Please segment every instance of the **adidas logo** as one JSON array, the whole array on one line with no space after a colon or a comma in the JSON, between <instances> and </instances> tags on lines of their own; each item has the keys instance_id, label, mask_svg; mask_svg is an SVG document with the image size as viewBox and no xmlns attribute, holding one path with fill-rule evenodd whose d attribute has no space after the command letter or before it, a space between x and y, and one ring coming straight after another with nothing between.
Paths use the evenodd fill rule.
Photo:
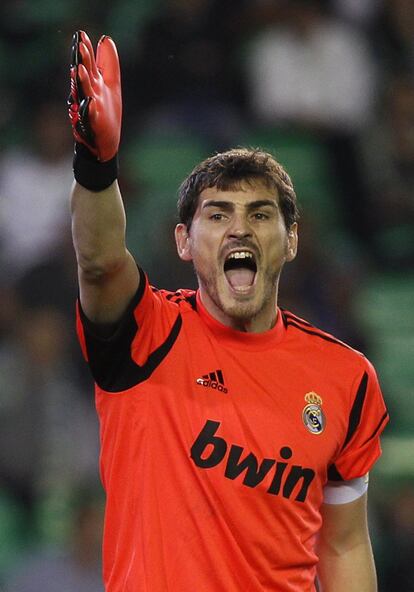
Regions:
<instances>
[{"instance_id":1,"label":"adidas logo","mask_svg":"<svg viewBox=\"0 0 414 592\"><path fill-rule=\"evenodd\" d=\"M196 380L196 383L199 385L217 390L226 394L228 391L224 384L224 380L223 376L222 371L218 369L214 372L210 372L209 374L206 374Z\"/></svg>"}]
</instances>

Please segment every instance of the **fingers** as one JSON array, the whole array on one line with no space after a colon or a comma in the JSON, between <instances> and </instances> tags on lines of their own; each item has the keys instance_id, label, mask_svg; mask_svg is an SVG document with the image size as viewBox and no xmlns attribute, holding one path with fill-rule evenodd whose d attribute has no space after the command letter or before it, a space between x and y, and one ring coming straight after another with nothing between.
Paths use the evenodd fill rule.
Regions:
<instances>
[{"instance_id":1,"label":"fingers","mask_svg":"<svg viewBox=\"0 0 414 592\"><path fill-rule=\"evenodd\" d=\"M96 66L95 59L91 42L87 34L83 31L76 31L72 38L71 57L71 93L68 103L79 103L88 96L93 96L92 81L94 76L98 76L98 71Z\"/></svg>"},{"instance_id":2,"label":"fingers","mask_svg":"<svg viewBox=\"0 0 414 592\"><path fill-rule=\"evenodd\" d=\"M89 72L86 67L82 64L80 64L77 69L77 73L78 91L80 100L86 97L90 97L94 96L94 92Z\"/></svg>"},{"instance_id":3,"label":"fingers","mask_svg":"<svg viewBox=\"0 0 414 592\"><path fill-rule=\"evenodd\" d=\"M81 62L82 62L93 77L97 78L99 75L95 59L95 55L91 41L88 35L83 31L79 31L79 50L82 58Z\"/></svg>"},{"instance_id":4,"label":"fingers","mask_svg":"<svg viewBox=\"0 0 414 592\"><path fill-rule=\"evenodd\" d=\"M73 127L84 136L88 135L82 125L82 121L87 121L90 102L93 100L93 91L88 72L83 64L79 64L79 67L72 67L71 72L71 90L67 102L69 109L69 114ZM78 129L80 121L81 129Z\"/></svg>"},{"instance_id":5,"label":"fingers","mask_svg":"<svg viewBox=\"0 0 414 592\"><path fill-rule=\"evenodd\" d=\"M75 140L86 145L90 151L103 161L111 159L118 150L121 126L122 108L119 59L115 44L110 37L104 36L100 39L95 56L92 44L87 34L83 31L79 31L73 36L71 59L71 88L68 101L69 115L72 125Z\"/></svg>"},{"instance_id":6,"label":"fingers","mask_svg":"<svg viewBox=\"0 0 414 592\"><path fill-rule=\"evenodd\" d=\"M96 63L99 70L101 72L106 84L110 86L120 86L120 69L118 53L114 41L108 36L103 35L98 43L96 58Z\"/></svg>"},{"instance_id":7,"label":"fingers","mask_svg":"<svg viewBox=\"0 0 414 592\"><path fill-rule=\"evenodd\" d=\"M84 64L90 75L96 78L99 76L98 70L96 65L94 51L90 40L87 34L83 31L77 31L73 36L71 50L71 68L76 68L79 64Z\"/></svg>"}]
</instances>

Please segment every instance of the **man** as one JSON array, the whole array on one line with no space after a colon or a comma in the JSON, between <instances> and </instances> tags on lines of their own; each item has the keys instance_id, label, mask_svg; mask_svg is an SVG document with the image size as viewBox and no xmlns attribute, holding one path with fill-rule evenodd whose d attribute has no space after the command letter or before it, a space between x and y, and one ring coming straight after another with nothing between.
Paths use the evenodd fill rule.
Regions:
<instances>
[{"instance_id":1,"label":"man","mask_svg":"<svg viewBox=\"0 0 414 592\"><path fill-rule=\"evenodd\" d=\"M83 31L74 36L69 107L76 143L74 169L76 181L72 194L73 234L79 269L78 327L80 342L96 382L96 402L101 424L101 474L107 497L104 543L104 579L107 592L204 592L315 591L317 576L324 592L372 592L377 588L366 518L367 473L380 454L379 436L389 418L371 364L359 353L277 305L278 280L284 264L294 259L297 247L297 201L289 176L269 154L240 148L211 157L196 167L180 188L179 208L181 219L175 233L179 257L194 264L200 290L171 293L153 288L126 248L124 209L116 180L121 118L120 69L115 45L109 37L101 37L95 58L91 42Z\"/></svg>"}]
</instances>

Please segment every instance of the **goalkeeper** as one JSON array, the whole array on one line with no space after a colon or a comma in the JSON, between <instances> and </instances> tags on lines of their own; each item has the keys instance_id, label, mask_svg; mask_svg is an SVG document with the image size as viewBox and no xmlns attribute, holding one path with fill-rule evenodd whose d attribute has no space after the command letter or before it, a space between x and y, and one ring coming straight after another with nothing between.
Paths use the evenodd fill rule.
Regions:
<instances>
[{"instance_id":1,"label":"goalkeeper","mask_svg":"<svg viewBox=\"0 0 414 592\"><path fill-rule=\"evenodd\" d=\"M215 155L200 163L183 182L179 196L180 221L175 230L178 256L194 266L200 289L170 292L152 287L125 245L125 214L117 182L122 106L119 62L114 41L102 36L95 53L87 34L78 31L73 39L69 112L75 140L74 179L72 195L73 239L77 257L80 295L77 310L78 338L96 384L96 403L101 429L101 475L107 497L103 551L106 592L314 592L319 584L325 592L375 592L377 586L366 516L368 473L381 453L379 437L389 419L375 372L369 361L360 353L278 305L278 285L283 267L296 257L298 238L298 214L295 192L289 175L269 153L239 148Z\"/></svg>"}]
</instances>

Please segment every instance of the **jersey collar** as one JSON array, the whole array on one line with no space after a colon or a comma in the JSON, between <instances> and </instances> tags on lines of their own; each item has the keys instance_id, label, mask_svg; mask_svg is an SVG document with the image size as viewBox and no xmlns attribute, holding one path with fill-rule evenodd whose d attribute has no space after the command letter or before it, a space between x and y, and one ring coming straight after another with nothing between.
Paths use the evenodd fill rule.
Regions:
<instances>
[{"instance_id":1,"label":"jersey collar","mask_svg":"<svg viewBox=\"0 0 414 592\"><path fill-rule=\"evenodd\" d=\"M203 322L215 336L220 341L237 349L250 349L254 350L261 349L268 349L282 341L285 335L285 328L281 312L279 308L277 310L277 318L275 326L270 330L260 333L251 333L239 331L223 324L213 317L206 309L201 300L199 291L196 292L196 305L198 314Z\"/></svg>"}]
</instances>

